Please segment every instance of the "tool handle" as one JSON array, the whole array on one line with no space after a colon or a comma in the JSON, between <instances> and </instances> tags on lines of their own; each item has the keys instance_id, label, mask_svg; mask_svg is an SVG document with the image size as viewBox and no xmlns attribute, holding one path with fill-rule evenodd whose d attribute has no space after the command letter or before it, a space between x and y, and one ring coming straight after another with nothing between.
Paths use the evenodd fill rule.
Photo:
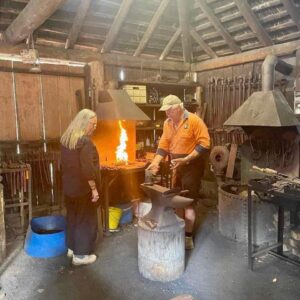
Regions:
<instances>
[{"instance_id":1,"label":"tool handle","mask_svg":"<svg viewBox=\"0 0 300 300\"><path fill-rule=\"evenodd\" d=\"M251 167L255 170L271 175L277 175L284 178L288 178L289 176L282 173L280 173L277 171L273 169L267 168L260 168L256 166Z\"/></svg>"},{"instance_id":2,"label":"tool handle","mask_svg":"<svg viewBox=\"0 0 300 300\"><path fill-rule=\"evenodd\" d=\"M278 172L275 170L268 168L260 168L256 166L253 166L252 169L268 174L274 175L278 175Z\"/></svg>"}]
</instances>

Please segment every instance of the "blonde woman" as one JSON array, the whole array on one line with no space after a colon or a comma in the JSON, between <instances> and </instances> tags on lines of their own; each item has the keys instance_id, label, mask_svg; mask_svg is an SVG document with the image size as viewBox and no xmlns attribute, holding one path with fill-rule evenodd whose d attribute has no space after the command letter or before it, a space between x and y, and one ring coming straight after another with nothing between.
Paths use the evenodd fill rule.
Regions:
<instances>
[{"instance_id":1,"label":"blonde woman","mask_svg":"<svg viewBox=\"0 0 300 300\"><path fill-rule=\"evenodd\" d=\"M63 188L67 213L67 231L68 257L72 258L72 265L82 265L94 263L97 257L93 252L97 235L97 205L99 201L100 181L99 156L95 146L90 138L97 126L97 118L96 113L88 109L83 109L77 114L64 133L61 138L61 155L63 178Z\"/></svg>"}]
</instances>

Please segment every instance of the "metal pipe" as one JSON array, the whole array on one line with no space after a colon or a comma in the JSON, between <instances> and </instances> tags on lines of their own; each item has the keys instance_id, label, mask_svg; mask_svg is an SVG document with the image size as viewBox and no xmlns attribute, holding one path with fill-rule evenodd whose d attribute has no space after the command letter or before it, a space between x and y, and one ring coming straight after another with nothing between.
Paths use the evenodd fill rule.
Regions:
<instances>
[{"instance_id":1,"label":"metal pipe","mask_svg":"<svg viewBox=\"0 0 300 300\"><path fill-rule=\"evenodd\" d=\"M294 67L291 65L279 59L278 58L277 56L273 55L267 55L262 65L262 91L269 91L274 90L275 74L275 70L285 75L290 75L292 72Z\"/></svg>"},{"instance_id":2,"label":"metal pipe","mask_svg":"<svg viewBox=\"0 0 300 300\"><path fill-rule=\"evenodd\" d=\"M262 91L269 91L274 90L275 72L275 65L277 64L278 60L277 56L273 55L267 55L262 65Z\"/></svg>"},{"instance_id":3,"label":"metal pipe","mask_svg":"<svg viewBox=\"0 0 300 300\"><path fill-rule=\"evenodd\" d=\"M278 61L275 67L275 70L281 73L282 74L287 75L291 75L292 71L293 73L294 67L294 66L283 61L284 60L278 59Z\"/></svg>"}]
</instances>

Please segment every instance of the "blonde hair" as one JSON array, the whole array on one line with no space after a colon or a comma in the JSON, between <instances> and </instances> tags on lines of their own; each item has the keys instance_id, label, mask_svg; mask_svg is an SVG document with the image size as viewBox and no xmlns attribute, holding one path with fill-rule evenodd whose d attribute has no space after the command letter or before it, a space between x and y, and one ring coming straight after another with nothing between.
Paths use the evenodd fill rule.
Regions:
<instances>
[{"instance_id":1,"label":"blonde hair","mask_svg":"<svg viewBox=\"0 0 300 300\"><path fill-rule=\"evenodd\" d=\"M71 150L75 148L79 139L86 134L86 129L90 119L96 117L96 113L94 111L87 109L81 109L83 110L79 111L66 130L63 134L60 140L61 144L67 148Z\"/></svg>"}]
</instances>

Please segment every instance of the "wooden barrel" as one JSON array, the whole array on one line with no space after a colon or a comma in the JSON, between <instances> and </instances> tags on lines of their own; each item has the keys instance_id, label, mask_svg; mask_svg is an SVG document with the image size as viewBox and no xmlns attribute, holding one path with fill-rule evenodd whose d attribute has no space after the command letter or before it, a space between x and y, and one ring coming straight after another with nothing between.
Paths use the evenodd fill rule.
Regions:
<instances>
[{"instance_id":1,"label":"wooden barrel","mask_svg":"<svg viewBox=\"0 0 300 300\"><path fill-rule=\"evenodd\" d=\"M166 282L178 279L184 271L185 265L185 224L183 220L179 218L176 218L176 222L171 225L160 227L156 227L155 229L151 229L147 226L145 224L141 218L138 224L138 265L140 273L146 278L155 281Z\"/></svg>"}]
</instances>

